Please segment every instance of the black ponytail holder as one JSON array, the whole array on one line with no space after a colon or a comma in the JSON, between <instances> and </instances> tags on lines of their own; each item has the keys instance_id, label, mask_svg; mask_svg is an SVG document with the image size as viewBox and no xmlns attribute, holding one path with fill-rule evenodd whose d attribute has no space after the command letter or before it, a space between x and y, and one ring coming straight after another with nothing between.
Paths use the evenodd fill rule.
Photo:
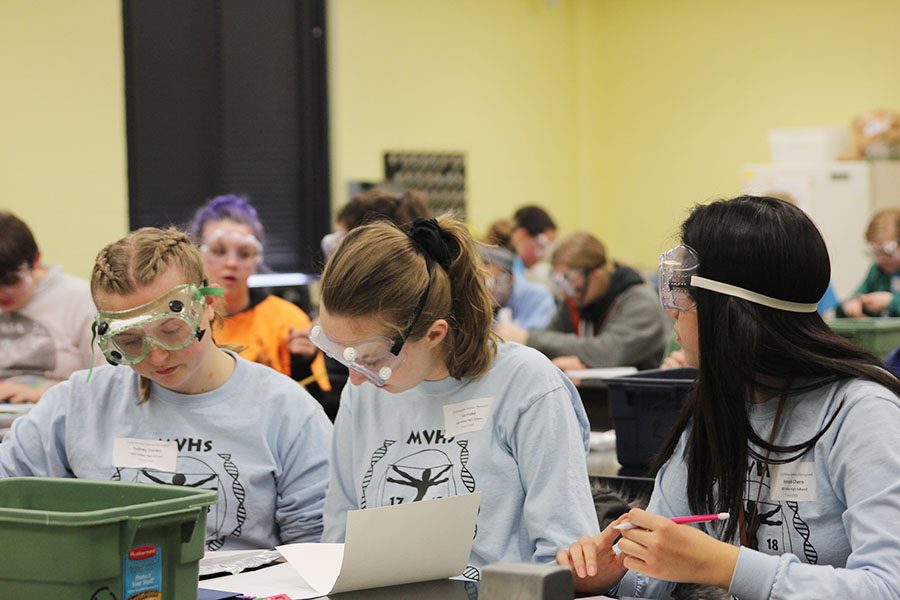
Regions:
<instances>
[{"instance_id":1,"label":"black ponytail holder","mask_svg":"<svg viewBox=\"0 0 900 600\"><path fill-rule=\"evenodd\" d=\"M445 271L449 269L452 259L450 248L452 237L442 230L434 218L426 219L420 217L415 219L411 229L407 231L407 235L420 246L426 255L442 266Z\"/></svg>"}]
</instances>

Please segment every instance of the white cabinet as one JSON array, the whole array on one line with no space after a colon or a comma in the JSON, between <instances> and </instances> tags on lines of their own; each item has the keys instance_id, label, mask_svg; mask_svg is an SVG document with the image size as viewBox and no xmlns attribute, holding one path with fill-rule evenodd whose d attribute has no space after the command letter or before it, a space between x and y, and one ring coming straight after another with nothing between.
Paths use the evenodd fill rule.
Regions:
<instances>
[{"instance_id":1,"label":"white cabinet","mask_svg":"<svg viewBox=\"0 0 900 600\"><path fill-rule=\"evenodd\" d=\"M900 208L900 161L842 161L838 162L745 164L741 169L741 187L744 194L765 195L781 192L790 194L818 226L829 249L832 271L832 282L840 300L848 297L864 277L872 260L866 255L865 230L870 217L875 211L891 206Z\"/></svg>"}]
</instances>

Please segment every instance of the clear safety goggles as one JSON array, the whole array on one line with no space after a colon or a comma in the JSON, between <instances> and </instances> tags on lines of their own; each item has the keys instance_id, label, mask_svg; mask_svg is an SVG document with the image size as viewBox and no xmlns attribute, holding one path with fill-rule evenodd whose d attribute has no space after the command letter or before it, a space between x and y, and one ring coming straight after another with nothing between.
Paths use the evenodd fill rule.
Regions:
<instances>
[{"instance_id":1,"label":"clear safety goggles","mask_svg":"<svg viewBox=\"0 0 900 600\"><path fill-rule=\"evenodd\" d=\"M321 246L325 259L328 260L335 251L342 240L346 235L346 233L342 231L334 231L322 237Z\"/></svg>"},{"instance_id":2,"label":"clear safety goggles","mask_svg":"<svg viewBox=\"0 0 900 600\"><path fill-rule=\"evenodd\" d=\"M320 325L316 324L311 330L309 339L327 355L336 360L348 368L368 378L371 382L380 387L385 385L392 375L402 364L407 356L403 346L403 337L393 340L385 336L378 336L356 341L349 345L333 340L326 335Z\"/></svg>"},{"instance_id":3,"label":"clear safety goggles","mask_svg":"<svg viewBox=\"0 0 900 600\"><path fill-rule=\"evenodd\" d=\"M580 295L583 290L586 283L586 270L568 270L563 272L555 271L551 274L550 280L553 287L564 297L574 299Z\"/></svg>"},{"instance_id":4,"label":"clear safety goggles","mask_svg":"<svg viewBox=\"0 0 900 600\"><path fill-rule=\"evenodd\" d=\"M513 277L511 273L505 271L498 274L489 276L486 281L488 289L496 303L500 306L504 306L509 300L512 294L513 286Z\"/></svg>"},{"instance_id":5,"label":"clear safety goggles","mask_svg":"<svg viewBox=\"0 0 900 600\"><path fill-rule=\"evenodd\" d=\"M255 236L234 231L229 231L217 229L206 235L200 249L205 260L213 264L220 264L226 262L230 254L234 257L235 262L247 266L254 265L262 261L263 246Z\"/></svg>"},{"instance_id":6,"label":"clear safety goggles","mask_svg":"<svg viewBox=\"0 0 900 600\"><path fill-rule=\"evenodd\" d=\"M900 247L896 241L890 241L883 244L869 244L867 250L866 249L868 255L874 258L881 256L889 257L898 255L900 252Z\"/></svg>"},{"instance_id":7,"label":"clear safety goggles","mask_svg":"<svg viewBox=\"0 0 900 600\"><path fill-rule=\"evenodd\" d=\"M693 288L700 288L739 298L768 307L790 312L807 313L817 312L817 303L800 303L778 299L729 284L709 279L696 275L700 264L698 255L691 247L681 244L660 255L659 262L659 299L664 308L683 312L693 309L696 305L696 300L693 294Z\"/></svg>"},{"instance_id":8,"label":"clear safety goggles","mask_svg":"<svg viewBox=\"0 0 900 600\"><path fill-rule=\"evenodd\" d=\"M535 254L540 259L552 254L555 247L555 243L546 233L542 233L534 237L535 245Z\"/></svg>"},{"instance_id":9,"label":"clear safety goggles","mask_svg":"<svg viewBox=\"0 0 900 600\"><path fill-rule=\"evenodd\" d=\"M140 306L121 311L101 311L97 314L93 327L99 348L110 363L116 365L132 365L143 361L155 347L168 351L181 350L202 337L204 331L199 328L206 303L204 297L212 295L221 295L223 289L215 287L199 287L193 284L185 284L174 287L161 297Z\"/></svg>"},{"instance_id":10,"label":"clear safety goggles","mask_svg":"<svg viewBox=\"0 0 900 600\"><path fill-rule=\"evenodd\" d=\"M27 263L23 263L18 269L0 275L0 292L14 292L29 285L32 281L31 269Z\"/></svg>"}]
</instances>

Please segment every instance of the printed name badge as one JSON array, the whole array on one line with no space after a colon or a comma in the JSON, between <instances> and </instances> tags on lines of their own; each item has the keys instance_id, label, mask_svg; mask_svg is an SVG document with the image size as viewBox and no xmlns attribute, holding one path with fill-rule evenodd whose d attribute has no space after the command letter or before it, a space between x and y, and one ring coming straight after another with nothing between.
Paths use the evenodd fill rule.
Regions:
<instances>
[{"instance_id":1,"label":"printed name badge","mask_svg":"<svg viewBox=\"0 0 900 600\"><path fill-rule=\"evenodd\" d=\"M494 398L480 398L443 406L444 418L444 436L452 437L462 433L475 432L483 429L490 414L490 409Z\"/></svg>"},{"instance_id":2,"label":"printed name badge","mask_svg":"<svg viewBox=\"0 0 900 600\"><path fill-rule=\"evenodd\" d=\"M817 501L815 462L804 462L770 466L770 490L769 499L777 501L793 501L798 502Z\"/></svg>"},{"instance_id":3,"label":"printed name badge","mask_svg":"<svg viewBox=\"0 0 900 600\"><path fill-rule=\"evenodd\" d=\"M175 472L178 453L178 447L176 441L156 440L149 440L134 438L114 438L112 463L115 468L130 468L139 469L150 468L168 472Z\"/></svg>"}]
</instances>

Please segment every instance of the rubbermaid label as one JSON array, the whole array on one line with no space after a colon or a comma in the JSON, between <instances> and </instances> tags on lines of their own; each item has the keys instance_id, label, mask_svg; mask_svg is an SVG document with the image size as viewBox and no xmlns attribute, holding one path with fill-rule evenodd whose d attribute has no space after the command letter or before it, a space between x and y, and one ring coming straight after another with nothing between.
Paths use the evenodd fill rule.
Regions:
<instances>
[{"instance_id":1,"label":"rubbermaid label","mask_svg":"<svg viewBox=\"0 0 900 600\"><path fill-rule=\"evenodd\" d=\"M131 548L123 558L123 581L124 591L123 596L125 600L163 600L162 587L162 551L159 546L151 545L142 545Z\"/></svg>"}]
</instances>

